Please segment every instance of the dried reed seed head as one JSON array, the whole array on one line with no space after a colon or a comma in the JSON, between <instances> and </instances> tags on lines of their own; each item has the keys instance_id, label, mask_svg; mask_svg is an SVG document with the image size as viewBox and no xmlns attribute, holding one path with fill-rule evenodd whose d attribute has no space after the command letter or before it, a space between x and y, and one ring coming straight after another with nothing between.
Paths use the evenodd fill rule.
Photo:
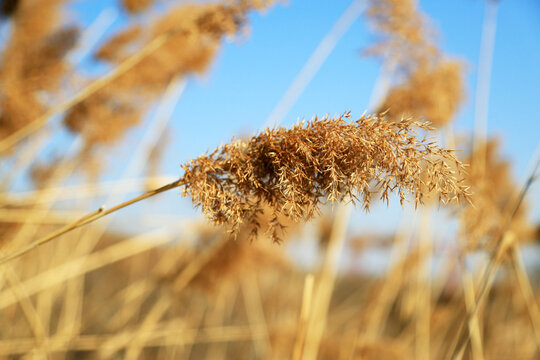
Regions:
<instances>
[{"instance_id":1,"label":"dried reed seed head","mask_svg":"<svg viewBox=\"0 0 540 360\"><path fill-rule=\"evenodd\" d=\"M187 73L204 71L215 54L223 36L228 35L234 35L245 22L246 11L253 8L239 5L235 2L225 4L216 3L194 4L184 4L170 10L163 16L154 22L149 33L142 32L139 26L129 28L115 36L100 49L96 55L100 58L115 63L120 62L137 51L140 47L159 36L167 36L167 40L161 47L138 63L132 70L119 77L114 83L117 87L125 89L136 87L140 90L152 93L161 92L171 79L175 76Z\"/></svg>"},{"instance_id":2,"label":"dried reed seed head","mask_svg":"<svg viewBox=\"0 0 540 360\"><path fill-rule=\"evenodd\" d=\"M380 111L388 110L388 117L392 119L398 119L404 116L411 116L424 118L437 127L442 127L451 121L464 99L464 88L461 64L454 61L443 61L431 68L417 68L406 82L391 89L384 101L379 107Z\"/></svg>"},{"instance_id":3,"label":"dried reed seed head","mask_svg":"<svg viewBox=\"0 0 540 360\"><path fill-rule=\"evenodd\" d=\"M379 41L367 50L368 54L382 56L394 62L397 62L398 67L408 71L411 67L415 68L417 63L423 62L439 53L432 38L434 32L430 27L425 16L417 10L416 0L370 0L366 15L370 23L379 37Z\"/></svg>"},{"instance_id":4,"label":"dried reed seed head","mask_svg":"<svg viewBox=\"0 0 540 360\"><path fill-rule=\"evenodd\" d=\"M141 12L149 8L156 1L154 0L121 0L122 5L125 10L129 13L133 14Z\"/></svg>"},{"instance_id":5,"label":"dried reed seed head","mask_svg":"<svg viewBox=\"0 0 540 360\"><path fill-rule=\"evenodd\" d=\"M31 166L29 173L30 178L34 184L36 188L45 188L57 169L61 163L61 157L55 156L50 160L45 163L37 161Z\"/></svg>"},{"instance_id":6,"label":"dried reed seed head","mask_svg":"<svg viewBox=\"0 0 540 360\"><path fill-rule=\"evenodd\" d=\"M355 121L350 121L350 113L334 118L327 117L297 124L290 129L281 128L265 130L247 141L236 140L183 165L184 173L182 179L184 196L191 195L194 204L201 207L205 215L214 223L229 225L231 233L236 233L241 225L251 226L256 236L260 218L265 206L269 206L273 214L269 231L275 242L280 240L278 233L282 226L278 217L283 216L294 221L307 221L319 213L320 204L349 201L359 203L368 210L373 192L379 193L380 198L388 203L391 192L398 195L402 204L410 197L415 204L422 203L424 195L437 191L440 203L468 198L467 188L459 179L463 166L450 151L439 148L434 142L417 138L414 128L429 129L428 125L405 118L397 122L389 122L382 116L363 116Z\"/></svg>"},{"instance_id":7,"label":"dried reed seed head","mask_svg":"<svg viewBox=\"0 0 540 360\"><path fill-rule=\"evenodd\" d=\"M0 93L1 118L0 123L0 134L2 138L11 134L35 119L48 106L47 98L53 96L59 89L60 82L68 67L64 61L65 54L74 45L79 31L73 27L63 27L61 19L61 12L62 0L27 0L18 3L16 12L13 18L10 38L3 52L0 67L0 82L2 86Z\"/></svg>"},{"instance_id":8,"label":"dried reed seed head","mask_svg":"<svg viewBox=\"0 0 540 360\"><path fill-rule=\"evenodd\" d=\"M3 94L0 98L0 106L1 110L0 117L0 139L3 139L19 129L27 123L28 123L29 119L33 119L40 115L43 111L44 106L33 96L28 96L29 92L23 92L24 86L18 84L7 91L7 86L2 89Z\"/></svg>"},{"instance_id":9,"label":"dried reed seed head","mask_svg":"<svg viewBox=\"0 0 540 360\"><path fill-rule=\"evenodd\" d=\"M388 95L379 107L380 111L389 110L389 118L399 118L403 116L423 117L429 121L435 126L440 127L450 122L464 99L464 91L463 68L458 62L445 60L435 43L432 29L429 25L426 18L418 9L414 0L372 0L366 14L380 37L376 44L368 49L367 53L381 57L388 63L397 66L397 84L390 90Z\"/></svg>"},{"instance_id":10,"label":"dried reed seed head","mask_svg":"<svg viewBox=\"0 0 540 360\"><path fill-rule=\"evenodd\" d=\"M127 129L139 123L141 115L140 110L141 102L137 102L134 98L128 98L126 95L105 89L91 96L84 101L71 108L64 118L64 125L71 131L75 133L81 133L88 144L110 144L116 141L123 135Z\"/></svg>"},{"instance_id":11,"label":"dried reed seed head","mask_svg":"<svg viewBox=\"0 0 540 360\"><path fill-rule=\"evenodd\" d=\"M143 33L142 27L136 25L118 34L117 34L100 47L95 54L95 58L110 62L119 62L131 55L136 49L133 48L139 40Z\"/></svg>"},{"instance_id":12,"label":"dried reed seed head","mask_svg":"<svg viewBox=\"0 0 540 360\"><path fill-rule=\"evenodd\" d=\"M33 89L38 90L46 90L53 91L58 90L62 78L69 66L63 61L68 52L75 46L79 36L79 28L71 26L59 29L46 38L29 53L27 60L21 70L21 74L26 83Z\"/></svg>"}]
</instances>

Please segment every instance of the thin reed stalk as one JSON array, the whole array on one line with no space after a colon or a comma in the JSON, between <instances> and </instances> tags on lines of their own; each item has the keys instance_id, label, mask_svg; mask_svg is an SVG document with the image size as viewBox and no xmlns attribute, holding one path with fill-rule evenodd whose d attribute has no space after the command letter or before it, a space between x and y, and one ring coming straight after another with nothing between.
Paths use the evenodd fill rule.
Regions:
<instances>
[{"instance_id":1,"label":"thin reed stalk","mask_svg":"<svg viewBox=\"0 0 540 360\"><path fill-rule=\"evenodd\" d=\"M432 218L432 209L425 206L421 210L421 219L418 237L419 241L418 246L418 251L422 256L417 265L416 282L414 287L416 292L415 327L416 338L415 341L415 358L421 360L430 360L430 341L431 327L430 329L432 307L431 306L431 271L433 246L433 242L430 225Z\"/></svg>"},{"instance_id":2,"label":"thin reed stalk","mask_svg":"<svg viewBox=\"0 0 540 360\"><path fill-rule=\"evenodd\" d=\"M264 310L257 278L255 274L245 274L244 278L241 281L241 288L245 304L247 314L250 326L253 326L263 328L268 325L265 317ZM267 336L253 342L255 354L256 357L262 359L272 358L272 350L268 333Z\"/></svg>"},{"instance_id":3,"label":"thin reed stalk","mask_svg":"<svg viewBox=\"0 0 540 360\"><path fill-rule=\"evenodd\" d=\"M296 335L296 338L293 350L292 359L295 360L301 360L303 352L305 345L306 333L309 319L310 319L312 311L313 295L314 282L315 278L312 274L307 274L304 280L304 283L300 313Z\"/></svg>"},{"instance_id":4,"label":"thin reed stalk","mask_svg":"<svg viewBox=\"0 0 540 360\"><path fill-rule=\"evenodd\" d=\"M180 179L159 188L148 192L122 203L108 209L100 208L57 230L52 233L33 242L9 255L0 258L0 265L2 265L25 254L34 249L57 238L62 235L95 221L103 217L126 207L166 191L176 188L182 184Z\"/></svg>"},{"instance_id":5,"label":"thin reed stalk","mask_svg":"<svg viewBox=\"0 0 540 360\"><path fill-rule=\"evenodd\" d=\"M474 317L472 317L469 325L469 332L471 340L472 360L484 360L483 351L482 336L480 330L480 317L477 311ZM466 267L464 263L462 266L462 284L466 309L467 312L471 312L474 307L475 297L475 291L474 282L471 274Z\"/></svg>"},{"instance_id":6,"label":"thin reed stalk","mask_svg":"<svg viewBox=\"0 0 540 360\"><path fill-rule=\"evenodd\" d=\"M149 250L164 244L171 240L170 234L162 229L150 232L141 234L117 244L111 246L93 253L89 255L85 255L42 272L35 276L22 282L21 285L25 290L28 296L38 293L55 285L60 284L67 280L87 273L117 261L122 260ZM0 295L0 310L17 303L17 298L13 296L10 292L2 292Z\"/></svg>"},{"instance_id":7,"label":"thin reed stalk","mask_svg":"<svg viewBox=\"0 0 540 360\"><path fill-rule=\"evenodd\" d=\"M486 157L486 146L488 122L488 115L490 88L491 72L495 44L495 40L497 21L498 0L486 0L484 17L480 50L480 56L478 66L478 76L475 99L474 130L474 135L473 146L476 156L473 160L473 169L480 176L484 176Z\"/></svg>"},{"instance_id":8,"label":"thin reed stalk","mask_svg":"<svg viewBox=\"0 0 540 360\"><path fill-rule=\"evenodd\" d=\"M341 206L337 211L335 221L333 225L328 245L326 250L324 259L313 300L312 308L306 331L306 340L302 358L304 360L313 360L317 358L320 344L326 325L329 307L335 284L338 269L339 259L345 241L347 228L350 215L352 209L351 206Z\"/></svg>"},{"instance_id":9,"label":"thin reed stalk","mask_svg":"<svg viewBox=\"0 0 540 360\"><path fill-rule=\"evenodd\" d=\"M346 34L348 30L365 9L365 5L362 1L356 0L352 0L351 3L337 20L333 26L323 38L282 96L266 120L264 124L263 128L278 126L299 98L333 50L341 38Z\"/></svg>"},{"instance_id":10,"label":"thin reed stalk","mask_svg":"<svg viewBox=\"0 0 540 360\"><path fill-rule=\"evenodd\" d=\"M538 349L537 353L540 354L540 310L537 302L522 259L520 253L518 246L514 243L512 247L509 249L511 257L511 265L520 290L526 305L532 328L533 329Z\"/></svg>"},{"instance_id":11,"label":"thin reed stalk","mask_svg":"<svg viewBox=\"0 0 540 360\"><path fill-rule=\"evenodd\" d=\"M472 311L467 314L465 324L469 324L476 315L476 313L490 290L494 279L502 258L506 251L512 246L510 238L507 233L508 228L512 220L518 211L526 195L532 184L536 179L536 174L540 166L540 155L536 160L529 175L526 180L521 190L519 195L512 206L508 208L507 215L499 231L495 242L496 246L490 257L489 261L480 281L479 290ZM452 352L452 359L458 359L464 353L469 338L466 331L466 327L462 324L457 335L457 344Z\"/></svg>"}]
</instances>

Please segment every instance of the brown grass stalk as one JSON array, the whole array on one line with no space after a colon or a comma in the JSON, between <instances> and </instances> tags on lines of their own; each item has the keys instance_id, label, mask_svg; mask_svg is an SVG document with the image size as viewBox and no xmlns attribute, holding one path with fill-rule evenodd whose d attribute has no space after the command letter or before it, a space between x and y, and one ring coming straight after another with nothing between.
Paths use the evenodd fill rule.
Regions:
<instances>
[{"instance_id":1,"label":"brown grass stalk","mask_svg":"<svg viewBox=\"0 0 540 360\"><path fill-rule=\"evenodd\" d=\"M488 114L491 76L497 21L498 1L488 0L484 3L485 9L482 31L479 62L478 67L478 78L476 86L474 124L474 137L473 144L475 156L473 160L473 169L480 176L488 175L485 172L487 135L488 121Z\"/></svg>"},{"instance_id":2,"label":"brown grass stalk","mask_svg":"<svg viewBox=\"0 0 540 360\"><path fill-rule=\"evenodd\" d=\"M104 195L113 195L134 192L143 188L145 184L149 183L161 185L174 181L177 178L170 176L163 175L147 177L135 178L130 179L126 178L119 180L105 181L93 183L85 183L77 185L66 185L54 187L48 187L36 190L21 192L12 192L8 194L0 193L0 204L7 206L18 206L47 204L67 200L72 200L84 198L89 198Z\"/></svg>"},{"instance_id":3,"label":"brown grass stalk","mask_svg":"<svg viewBox=\"0 0 540 360\"><path fill-rule=\"evenodd\" d=\"M159 188L136 197L132 199L112 207L106 210L104 208L100 208L79 218L75 221L57 230L50 234L31 243L19 250L9 255L5 256L0 259L0 265L19 257L40 246L60 236L97 220L107 215L117 211L135 203L169 190L178 187L180 183L179 180Z\"/></svg>"}]
</instances>

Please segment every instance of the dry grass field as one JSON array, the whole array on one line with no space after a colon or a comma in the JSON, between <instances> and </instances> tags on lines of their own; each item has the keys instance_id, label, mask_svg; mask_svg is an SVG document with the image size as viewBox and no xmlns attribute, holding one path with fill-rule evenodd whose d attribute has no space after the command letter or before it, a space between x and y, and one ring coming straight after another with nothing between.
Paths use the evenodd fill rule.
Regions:
<instances>
[{"instance_id":1,"label":"dry grass field","mask_svg":"<svg viewBox=\"0 0 540 360\"><path fill-rule=\"evenodd\" d=\"M126 20L122 28L100 33L101 24L81 29L65 19L70 0L4 0L0 9L2 26L10 28L1 39L0 68L0 359L382 359L540 359L540 277L523 259L523 253L540 239L540 227L529 219L535 204L526 198L538 174L539 158L525 179L514 179L511 161L501 155L501 140L488 136L483 116L477 116L473 134L454 134L452 123L466 98L465 63L442 52L434 34L433 23L414 0L355 0L347 11L358 11L376 39L359 54L379 60L387 85L364 115L355 118L347 108L338 116L323 115L285 127L275 115L269 125L250 135L243 134L182 164L177 177L162 175L159 165L167 144L168 120L189 75L206 73L226 39L245 36L252 12L270 12L283 4L268 0L179 1L125 0L116 2ZM188 198L201 216L197 219L179 217L165 226L150 229L129 218L157 197ZM402 206L401 226L358 234L349 231L353 208L368 211L378 202ZM361 271L340 261L346 253L353 263L374 249L383 253L389 265L380 271ZM101 160L117 152L122 155L123 175L111 181ZM445 210L454 227L450 235L438 232L437 212ZM105 65L106 71L89 72L77 65L83 56ZM478 78L479 100L489 88L489 74ZM131 224L129 233L110 224L116 216ZM43 158L42 152L56 146L58 156ZM306 243L316 244L305 266ZM145 125L140 138L125 135ZM95 208L96 198L113 205ZM451 244L440 244L442 238L451 238ZM486 6L497 6L497 1L487 0Z\"/></svg>"}]
</instances>

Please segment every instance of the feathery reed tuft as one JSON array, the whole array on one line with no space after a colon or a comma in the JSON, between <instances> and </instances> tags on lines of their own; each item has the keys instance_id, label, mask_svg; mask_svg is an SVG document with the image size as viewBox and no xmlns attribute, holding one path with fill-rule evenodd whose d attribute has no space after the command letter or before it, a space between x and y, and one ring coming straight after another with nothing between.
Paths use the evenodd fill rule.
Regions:
<instances>
[{"instance_id":1,"label":"feathery reed tuft","mask_svg":"<svg viewBox=\"0 0 540 360\"><path fill-rule=\"evenodd\" d=\"M184 196L191 195L194 204L201 207L205 215L214 223L228 225L234 235L243 224L253 227L253 235L257 234L260 216L267 205L271 208L272 216L269 231L274 241L280 241L278 233L283 226L279 219L280 215L295 221L307 221L319 213L320 205L325 202L348 201L361 204L368 211L373 193L378 193L381 199L388 202L390 193L397 193L402 204L411 196L415 204L422 203L424 196L433 191L438 192L439 201L444 203L468 197L467 189L458 178L464 167L450 151L442 149L425 139L419 140L415 133L415 128L428 130L430 126L405 118L397 122L386 121L383 116L363 116L355 121L350 121L350 112L335 118L326 117L296 124L291 129L279 128L266 130L246 141L234 140L210 153L189 162L183 166L185 173L182 179Z\"/></svg>"}]
</instances>

